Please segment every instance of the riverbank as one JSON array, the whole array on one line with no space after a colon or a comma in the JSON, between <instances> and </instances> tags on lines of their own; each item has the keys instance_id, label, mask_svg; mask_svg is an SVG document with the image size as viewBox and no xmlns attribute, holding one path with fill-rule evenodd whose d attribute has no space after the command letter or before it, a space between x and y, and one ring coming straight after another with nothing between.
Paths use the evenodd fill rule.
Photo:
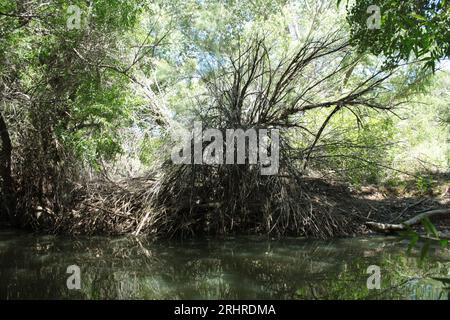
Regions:
<instances>
[{"instance_id":1,"label":"riverbank","mask_svg":"<svg viewBox=\"0 0 450 320\"><path fill-rule=\"evenodd\" d=\"M162 238L204 236L223 236L237 234L268 234L275 237L290 236L302 236L320 238L366 235L374 232L367 227L368 223L398 224L425 211L450 208L450 198L449 185L442 180L425 193L419 192L414 185L405 183L400 186L367 186L356 188L340 183L336 183L312 178L304 178L300 181L303 194L297 201L297 205L307 209L310 215L300 222L294 218L279 222L286 218L272 211L273 216L268 217L264 207L264 199L259 199L259 202L248 200L249 206L240 211L243 216L227 216L226 205L216 201L205 202L208 197L190 199L186 201L186 207L173 212L167 206L167 202L161 202L158 193L160 186L153 176L115 182L109 181L97 181L83 186L78 185L71 191L71 203L61 212L55 212L49 207L38 206L26 215L26 228L44 233L82 235L107 235L142 234ZM450 220L444 216L432 220L443 233L450 233ZM277 223L290 224L298 223L293 227L277 228ZM315 228L329 232L316 235L310 231ZM325 215L329 219L315 220L311 219ZM277 203L281 206L286 204Z\"/></svg>"}]
</instances>

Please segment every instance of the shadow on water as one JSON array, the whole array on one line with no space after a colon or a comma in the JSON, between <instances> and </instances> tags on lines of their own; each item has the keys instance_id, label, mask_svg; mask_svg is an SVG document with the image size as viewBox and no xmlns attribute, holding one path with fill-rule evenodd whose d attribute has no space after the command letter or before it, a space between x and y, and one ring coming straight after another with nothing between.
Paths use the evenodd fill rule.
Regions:
<instances>
[{"instance_id":1,"label":"shadow on water","mask_svg":"<svg viewBox=\"0 0 450 320\"><path fill-rule=\"evenodd\" d=\"M0 234L0 299L28 299L32 298L55 299L267 299L448 299L448 290L441 278L450 278L450 253L448 249L433 248L425 261L419 262L419 251L406 255L407 244L396 238L361 238L320 241L297 239L269 240L265 238L245 237L227 238L223 240L201 240L182 242L152 242L142 238L77 237L39 236L3 230ZM65 284L69 276L66 272L68 265L78 265L81 270L81 290L69 290ZM371 265L379 265L381 272L381 289L367 289L367 268Z\"/></svg>"}]
</instances>

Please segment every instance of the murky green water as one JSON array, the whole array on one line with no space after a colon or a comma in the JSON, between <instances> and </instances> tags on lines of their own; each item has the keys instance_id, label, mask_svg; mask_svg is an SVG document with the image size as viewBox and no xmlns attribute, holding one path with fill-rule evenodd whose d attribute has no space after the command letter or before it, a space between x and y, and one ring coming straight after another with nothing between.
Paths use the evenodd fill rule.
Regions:
<instances>
[{"instance_id":1,"label":"murky green water","mask_svg":"<svg viewBox=\"0 0 450 320\"><path fill-rule=\"evenodd\" d=\"M0 231L0 299L54 298L71 299L290 299L448 299L449 292L445 287L445 282L435 278L450 278L450 253L448 249L431 248L429 257L421 263L418 258L419 252L413 251L411 255L406 254L407 243L396 238L364 238L317 241L298 239L270 240L266 238L238 237L221 240L204 240L180 242L153 242L134 238L82 237L76 238L49 236L39 236L11 231ZM381 289L368 290L366 270L371 265L379 265L381 274ZM69 290L66 283L68 276L67 267L71 265L78 265L80 269L81 290Z\"/></svg>"}]
</instances>

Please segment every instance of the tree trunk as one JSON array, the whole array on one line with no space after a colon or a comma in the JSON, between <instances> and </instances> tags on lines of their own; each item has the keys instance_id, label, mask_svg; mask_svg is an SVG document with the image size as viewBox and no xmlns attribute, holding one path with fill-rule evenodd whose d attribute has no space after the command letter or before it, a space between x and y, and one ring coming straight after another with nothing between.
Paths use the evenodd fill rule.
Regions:
<instances>
[{"instance_id":1,"label":"tree trunk","mask_svg":"<svg viewBox=\"0 0 450 320\"><path fill-rule=\"evenodd\" d=\"M2 181L1 188L2 192L1 196L0 209L0 217L6 213L12 223L15 223L16 213L16 202L14 188L14 183L12 175L12 171L11 167L12 161L12 145L10 137L7 126L2 114L0 112L0 139L1 143L0 156L0 177Z\"/></svg>"}]
</instances>

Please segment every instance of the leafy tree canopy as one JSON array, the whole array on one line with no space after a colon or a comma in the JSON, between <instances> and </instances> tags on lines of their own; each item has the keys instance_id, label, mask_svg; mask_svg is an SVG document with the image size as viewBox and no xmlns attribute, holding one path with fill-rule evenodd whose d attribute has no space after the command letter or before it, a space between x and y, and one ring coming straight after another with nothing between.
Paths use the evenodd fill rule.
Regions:
<instances>
[{"instance_id":1,"label":"leafy tree canopy","mask_svg":"<svg viewBox=\"0 0 450 320\"><path fill-rule=\"evenodd\" d=\"M362 52L370 52L376 55L385 55L387 66L394 66L406 61L415 60L425 61L425 67L434 71L439 60L450 57L450 8L447 0L387 0L383 1L363 0L357 0L353 4L347 0L348 20L350 26L352 43ZM377 16L380 18L378 27L370 27L376 22Z\"/></svg>"}]
</instances>

